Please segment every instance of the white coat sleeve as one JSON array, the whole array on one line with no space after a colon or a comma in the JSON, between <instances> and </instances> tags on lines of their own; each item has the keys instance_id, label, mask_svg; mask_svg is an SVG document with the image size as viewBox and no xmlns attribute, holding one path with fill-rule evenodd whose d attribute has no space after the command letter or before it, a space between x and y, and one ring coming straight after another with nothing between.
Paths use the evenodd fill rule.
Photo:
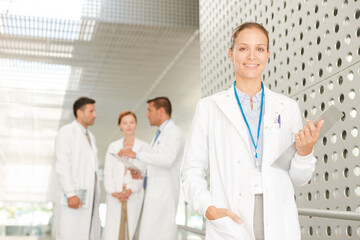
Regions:
<instances>
[{"instance_id":1,"label":"white coat sleeve","mask_svg":"<svg viewBox=\"0 0 360 240\"><path fill-rule=\"evenodd\" d=\"M185 154L184 161L181 172L181 178L184 195L186 200L194 210L205 216L206 211L209 206L213 205L211 195L208 189L208 184L206 180L206 174L209 165L208 152L208 115L207 106L203 100L200 100L197 105L195 114L192 123L189 142L187 151Z\"/></svg>"},{"instance_id":2,"label":"white coat sleeve","mask_svg":"<svg viewBox=\"0 0 360 240\"><path fill-rule=\"evenodd\" d=\"M56 159L55 168L59 178L60 185L67 197L75 196L75 185L72 178L71 157L73 147L72 134L68 129L61 129L58 134L55 140L55 153Z\"/></svg>"},{"instance_id":3,"label":"white coat sleeve","mask_svg":"<svg viewBox=\"0 0 360 240\"><path fill-rule=\"evenodd\" d=\"M132 193L139 192L143 186L143 179L134 179L132 178L128 184L127 187L127 189L131 189Z\"/></svg>"},{"instance_id":4,"label":"white coat sleeve","mask_svg":"<svg viewBox=\"0 0 360 240\"><path fill-rule=\"evenodd\" d=\"M106 192L107 192L111 194L115 192L116 192L115 183L115 181L113 173L115 166L116 160L110 153L115 151L112 151L112 145L109 145L109 146L106 153L104 167L104 185ZM122 174L124 173L120 173L118 174Z\"/></svg>"},{"instance_id":5,"label":"white coat sleeve","mask_svg":"<svg viewBox=\"0 0 360 240\"><path fill-rule=\"evenodd\" d=\"M172 128L164 131L163 142L155 152L138 152L136 158L146 164L155 166L160 167L168 168L172 166L175 161L180 153L179 151L182 151L184 143L184 138L180 129L176 128Z\"/></svg>"},{"instance_id":6,"label":"white coat sleeve","mask_svg":"<svg viewBox=\"0 0 360 240\"><path fill-rule=\"evenodd\" d=\"M133 177L127 187L133 191L131 192L139 192L143 186L143 179L133 179ZM141 146L138 152L145 152L150 151L150 146L148 143L141 141ZM146 164L139 162L141 161L136 161L136 159L135 158L134 162L138 164L136 165L140 170L142 174L144 174L146 170Z\"/></svg>"},{"instance_id":7,"label":"white coat sleeve","mask_svg":"<svg viewBox=\"0 0 360 240\"><path fill-rule=\"evenodd\" d=\"M294 186L302 186L306 184L311 179L315 169L316 160L312 153L306 156L299 156L296 152L291 162L291 165L289 171L289 175ZM293 116L297 116L296 120L293 126L293 133L297 133L299 130L303 128L301 114L300 110L298 105L296 103L296 107L293 108L295 111Z\"/></svg>"},{"instance_id":8,"label":"white coat sleeve","mask_svg":"<svg viewBox=\"0 0 360 240\"><path fill-rule=\"evenodd\" d=\"M141 161L138 161L138 159L133 159L133 164L139 169L142 176L145 176L145 173L147 168L147 164ZM146 142L142 141L138 144L141 144L141 146L139 150L137 152L137 158L141 152L150 152L151 150L150 145Z\"/></svg>"}]
</instances>

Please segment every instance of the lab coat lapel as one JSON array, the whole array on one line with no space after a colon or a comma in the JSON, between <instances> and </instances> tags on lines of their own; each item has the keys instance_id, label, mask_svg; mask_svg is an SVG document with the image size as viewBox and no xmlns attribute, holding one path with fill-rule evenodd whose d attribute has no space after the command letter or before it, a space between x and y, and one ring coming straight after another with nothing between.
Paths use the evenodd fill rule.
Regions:
<instances>
[{"instance_id":1,"label":"lab coat lapel","mask_svg":"<svg viewBox=\"0 0 360 240\"><path fill-rule=\"evenodd\" d=\"M140 145L138 139L135 137L134 143L132 149L133 150L131 151L138 152L140 148Z\"/></svg>"},{"instance_id":2,"label":"lab coat lapel","mask_svg":"<svg viewBox=\"0 0 360 240\"><path fill-rule=\"evenodd\" d=\"M121 138L119 142L118 148L116 152L115 151L116 155L120 150L124 148L124 138Z\"/></svg>"},{"instance_id":3,"label":"lab coat lapel","mask_svg":"<svg viewBox=\"0 0 360 240\"><path fill-rule=\"evenodd\" d=\"M97 157L97 149L95 145L95 142L92 135L88 129L88 131L91 144L89 144L89 142L85 134L75 121L77 120L74 120L73 124L75 125L75 129L77 129L78 135L79 133L81 143L80 144L79 146L84 149L89 148L90 150L93 154L89 154L88 156L91 161L94 165L94 168L97 173L98 166Z\"/></svg>"},{"instance_id":4,"label":"lab coat lapel","mask_svg":"<svg viewBox=\"0 0 360 240\"><path fill-rule=\"evenodd\" d=\"M95 144L95 143L92 138L90 134L90 139L91 145L89 144L90 147L95 154L97 151Z\"/></svg>"},{"instance_id":5,"label":"lab coat lapel","mask_svg":"<svg viewBox=\"0 0 360 240\"><path fill-rule=\"evenodd\" d=\"M215 101L216 103L235 128L242 137L246 144L249 151L250 153L250 147L248 139L247 127L241 114L241 112L237 103L236 100L233 88L231 86L231 88L227 90L225 94L222 94L215 97Z\"/></svg>"},{"instance_id":6,"label":"lab coat lapel","mask_svg":"<svg viewBox=\"0 0 360 240\"><path fill-rule=\"evenodd\" d=\"M265 96L264 105L264 133L270 129L277 121L275 121L279 114L282 110L282 108L280 108L280 103L269 89L265 87L265 91L264 96Z\"/></svg>"},{"instance_id":7,"label":"lab coat lapel","mask_svg":"<svg viewBox=\"0 0 360 240\"><path fill-rule=\"evenodd\" d=\"M264 112L263 145L263 162L268 162L268 156L272 156L269 154L272 150L272 144L271 144L273 132L273 128L276 123L276 125L278 124L277 120L279 115L281 115L285 108L284 107L284 102L278 97L266 87L265 88L265 102L264 100L265 105Z\"/></svg>"},{"instance_id":8,"label":"lab coat lapel","mask_svg":"<svg viewBox=\"0 0 360 240\"><path fill-rule=\"evenodd\" d=\"M91 144L91 146L89 143L87 138L85 134L76 121L78 120L74 120L73 123L73 124L75 127L76 130L77 128L77 133L81 136L80 138L82 143L80 144L85 147L85 146L89 147L94 153L96 150L92 137L89 131L88 129L88 131Z\"/></svg>"},{"instance_id":9,"label":"lab coat lapel","mask_svg":"<svg viewBox=\"0 0 360 240\"><path fill-rule=\"evenodd\" d=\"M163 140L164 142L163 135L164 137L164 132L168 129L172 127L173 123L174 124L172 120L169 120L169 121L161 131L161 132L157 139L156 140L155 144L154 141L156 137L155 135L152 141L152 147L151 147L152 149L156 148L156 146L160 145Z\"/></svg>"},{"instance_id":10,"label":"lab coat lapel","mask_svg":"<svg viewBox=\"0 0 360 240\"><path fill-rule=\"evenodd\" d=\"M78 135L80 136L81 146L86 146L91 148L90 144L89 143L85 134L76 121L75 119L73 122L74 127L76 130ZM91 137L89 133L90 140L91 142Z\"/></svg>"}]
</instances>

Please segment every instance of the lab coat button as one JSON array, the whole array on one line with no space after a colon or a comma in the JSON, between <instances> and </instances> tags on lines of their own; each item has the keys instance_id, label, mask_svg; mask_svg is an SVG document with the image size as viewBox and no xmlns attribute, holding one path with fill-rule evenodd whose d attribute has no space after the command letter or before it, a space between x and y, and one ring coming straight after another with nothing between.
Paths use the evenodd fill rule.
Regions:
<instances>
[{"instance_id":1,"label":"lab coat button","mask_svg":"<svg viewBox=\"0 0 360 240\"><path fill-rule=\"evenodd\" d=\"M240 198L242 195L242 193L239 193Z\"/></svg>"}]
</instances>

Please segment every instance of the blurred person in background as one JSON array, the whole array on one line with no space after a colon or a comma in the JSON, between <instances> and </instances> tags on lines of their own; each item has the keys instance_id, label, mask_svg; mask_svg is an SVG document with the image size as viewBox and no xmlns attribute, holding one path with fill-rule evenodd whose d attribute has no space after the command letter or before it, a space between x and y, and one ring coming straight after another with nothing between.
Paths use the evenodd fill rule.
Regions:
<instances>
[{"instance_id":1,"label":"blurred person in background","mask_svg":"<svg viewBox=\"0 0 360 240\"><path fill-rule=\"evenodd\" d=\"M123 111L118 118L118 126L125 137L111 143L108 148L105 159L104 174L104 184L106 192L106 203L107 209L106 220L102 240L128 240L133 239L134 234L139 217L144 194L143 185L143 179L133 179L131 174L130 169L126 168L117 155L121 149L131 149L137 152L148 151L149 147L149 144L135 137L135 132L137 125L137 119L135 114L130 111ZM145 166L142 166L144 171Z\"/></svg>"},{"instance_id":2,"label":"blurred person in background","mask_svg":"<svg viewBox=\"0 0 360 240\"><path fill-rule=\"evenodd\" d=\"M135 239L146 240L177 240L177 234L176 216L180 187L180 167L182 162L185 140L182 131L171 118L172 110L170 100L166 97L158 97L147 101L148 105L148 111L146 115L148 118L151 126L157 126L158 130L153 140L149 151L137 152L130 149L122 149L118 155L125 156L136 159L133 164L147 164L147 171L145 179L146 192L139 227L136 232Z\"/></svg>"},{"instance_id":3,"label":"blurred person in background","mask_svg":"<svg viewBox=\"0 0 360 240\"><path fill-rule=\"evenodd\" d=\"M56 218L56 240L100 240L100 234L99 204L100 192L98 177L98 167L97 150L94 136L87 128L94 124L96 116L95 107L95 100L85 97L81 97L74 102L73 107L73 111L76 119L71 123L64 126L59 130L55 140L55 152L56 160L55 167L58 177L60 186L57 197Z\"/></svg>"}]
</instances>

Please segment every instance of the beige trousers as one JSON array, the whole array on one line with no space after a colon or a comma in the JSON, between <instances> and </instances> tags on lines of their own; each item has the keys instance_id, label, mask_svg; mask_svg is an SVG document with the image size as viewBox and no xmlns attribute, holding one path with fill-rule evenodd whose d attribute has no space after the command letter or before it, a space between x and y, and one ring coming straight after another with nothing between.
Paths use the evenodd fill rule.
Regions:
<instances>
[{"instance_id":1,"label":"beige trousers","mask_svg":"<svg viewBox=\"0 0 360 240\"><path fill-rule=\"evenodd\" d=\"M263 207L263 194L256 194L255 197L254 217L254 223L253 221L255 238L257 240L264 240L264 226Z\"/></svg>"},{"instance_id":2,"label":"beige trousers","mask_svg":"<svg viewBox=\"0 0 360 240\"><path fill-rule=\"evenodd\" d=\"M129 235L129 231L127 215L127 201L123 201L125 202L122 202L121 211L121 219L119 235L119 240L130 240Z\"/></svg>"}]
</instances>

